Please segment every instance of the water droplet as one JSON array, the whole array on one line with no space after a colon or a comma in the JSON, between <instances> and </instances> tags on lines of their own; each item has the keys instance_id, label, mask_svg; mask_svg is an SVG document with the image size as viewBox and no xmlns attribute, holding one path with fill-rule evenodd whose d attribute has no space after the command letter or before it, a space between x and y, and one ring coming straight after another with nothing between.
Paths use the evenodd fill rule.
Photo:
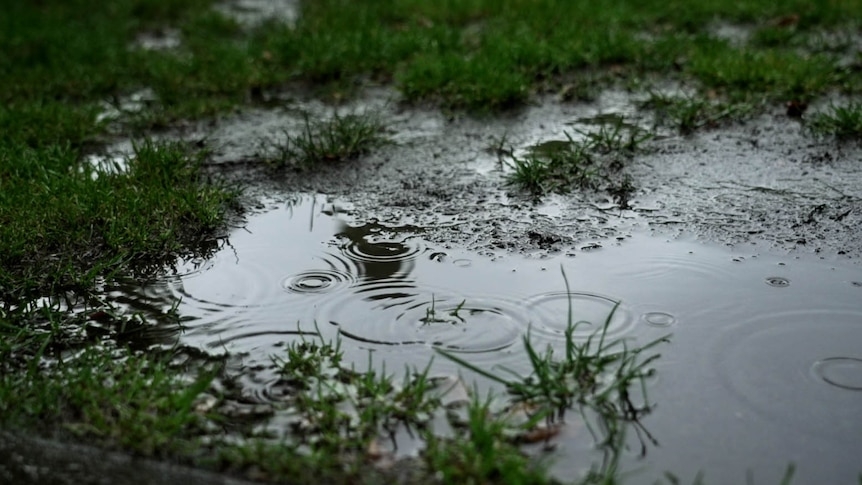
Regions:
<instances>
[{"instance_id":1,"label":"water droplet","mask_svg":"<svg viewBox=\"0 0 862 485\"><path fill-rule=\"evenodd\" d=\"M858 391L862 391L862 359L849 357L832 357L816 361L812 367L813 372L823 381L833 386L844 389Z\"/></svg>"},{"instance_id":2,"label":"water droplet","mask_svg":"<svg viewBox=\"0 0 862 485\"><path fill-rule=\"evenodd\" d=\"M297 293L322 293L353 283L353 278L350 274L334 270L310 270L285 278L281 284L282 288L290 292Z\"/></svg>"},{"instance_id":3,"label":"water droplet","mask_svg":"<svg viewBox=\"0 0 862 485\"><path fill-rule=\"evenodd\" d=\"M855 281L851 282L851 284L856 287L862 287L862 281Z\"/></svg>"},{"instance_id":4,"label":"water droplet","mask_svg":"<svg viewBox=\"0 0 862 485\"><path fill-rule=\"evenodd\" d=\"M672 315L667 313L661 312L649 312L642 315L642 318L647 324L658 327L667 327L672 325L676 323L676 318Z\"/></svg>"},{"instance_id":5,"label":"water droplet","mask_svg":"<svg viewBox=\"0 0 862 485\"><path fill-rule=\"evenodd\" d=\"M608 326L606 335L610 337L617 336L626 332L633 326L634 320L628 311L622 307L618 307L614 310L619 302L606 296L583 292L553 292L529 298L526 303L527 309L531 313L532 323L532 329L539 333L558 338L564 336L569 323L568 316L570 302L572 312L571 319L576 328L573 335L576 339L585 339L602 330L602 326L607 322Z\"/></svg>"},{"instance_id":6,"label":"water droplet","mask_svg":"<svg viewBox=\"0 0 862 485\"><path fill-rule=\"evenodd\" d=\"M402 280L388 279L358 286L357 290L326 302L320 307L321 313L315 320L334 324L341 336L366 344L383 345L428 345L458 352L488 352L503 349L517 342L527 324L527 318L517 303L498 299L456 294L445 290L433 291Z\"/></svg>"},{"instance_id":7,"label":"water droplet","mask_svg":"<svg viewBox=\"0 0 862 485\"><path fill-rule=\"evenodd\" d=\"M766 283L771 286L776 287L786 287L790 286L790 280L782 277L773 276L766 278Z\"/></svg>"},{"instance_id":8,"label":"water droplet","mask_svg":"<svg viewBox=\"0 0 862 485\"><path fill-rule=\"evenodd\" d=\"M464 268L469 267L472 265L472 261L469 259L459 259L452 261L455 266Z\"/></svg>"}]
</instances>

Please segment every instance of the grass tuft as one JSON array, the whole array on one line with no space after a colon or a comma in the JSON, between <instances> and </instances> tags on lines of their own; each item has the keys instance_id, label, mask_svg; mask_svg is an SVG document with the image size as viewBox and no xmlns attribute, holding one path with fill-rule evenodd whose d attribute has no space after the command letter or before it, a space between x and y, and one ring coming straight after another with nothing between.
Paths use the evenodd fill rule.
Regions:
<instances>
[{"instance_id":1,"label":"grass tuft","mask_svg":"<svg viewBox=\"0 0 862 485\"><path fill-rule=\"evenodd\" d=\"M640 424L640 419L651 411L646 395L645 380L654 373L649 364L659 358L659 354L646 355L658 345L668 341L667 336L630 350L625 340L608 340L605 335L619 304L615 305L601 328L581 343L575 342L574 333L578 325L590 323L574 321L572 303L569 299L567 326L565 333L565 348L562 355L557 355L550 345L542 352L533 345L529 333L524 337L523 343L533 371L527 375L521 375L509 369L501 369L508 377L481 368L452 353L436 348L438 353L458 364L505 387L513 406L528 410L532 424L543 419L549 428L564 420L567 411L577 408L587 424L598 444L615 453L622 449L627 424L633 425L642 443L642 454L646 451L645 439L653 441L651 436ZM598 428L590 427L587 413L598 417ZM638 404L633 396L636 388L641 394L642 403ZM603 465L603 469L610 470L616 463L612 461ZM563 270L567 292L571 291Z\"/></svg>"},{"instance_id":2,"label":"grass tuft","mask_svg":"<svg viewBox=\"0 0 862 485\"><path fill-rule=\"evenodd\" d=\"M385 127L376 116L369 114L350 114L341 116L336 114L331 119L324 121L311 121L306 114L303 130L298 136L285 131L286 140L280 143L264 142L264 150L269 153L268 157L271 163L277 166L291 165L301 169L306 169L323 164L328 164L352 160L387 142L383 132Z\"/></svg>"},{"instance_id":3,"label":"grass tuft","mask_svg":"<svg viewBox=\"0 0 862 485\"><path fill-rule=\"evenodd\" d=\"M629 194L632 190L630 179L624 176L621 181L616 180L626 159L638 151L643 143L653 136L636 127L626 126L621 119L615 122L602 124L597 131L577 131L582 136L577 140L567 132L565 141L552 141L532 147L525 156L516 156L511 151L505 152L511 160L508 164L512 171L507 175L507 183L526 191L535 196L556 192L564 193L576 188L598 188L600 183L606 182L610 193L620 192L620 187L625 187L625 192Z\"/></svg>"},{"instance_id":4,"label":"grass tuft","mask_svg":"<svg viewBox=\"0 0 862 485\"><path fill-rule=\"evenodd\" d=\"M857 139L858 140L862 139L862 103L853 102L845 106L839 106L831 105L829 111L816 114L812 119L807 122L807 127L811 133L822 136L827 135L833 136L843 140Z\"/></svg>"}]
</instances>

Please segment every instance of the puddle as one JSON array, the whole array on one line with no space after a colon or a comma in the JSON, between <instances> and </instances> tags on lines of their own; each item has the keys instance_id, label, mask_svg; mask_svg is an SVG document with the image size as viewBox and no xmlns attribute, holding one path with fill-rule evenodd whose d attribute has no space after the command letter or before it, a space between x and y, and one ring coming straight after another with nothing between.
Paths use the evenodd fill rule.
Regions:
<instances>
[{"instance_id":1,"label":"puddle","mask_svg":"<svg viewBox=\"0 0 862 485\"><path fill-rule=\"evenodd\" d=\"M425 365L438 348L449 349L483 368L502 365L520 372L527 368L520 340L528 332L539 347L562 345L570 300L573 320L586 322L576 327L575 338L586 339L616 306L607 335L641 343L672 333L672 342L662 347L657 376L648 385L650 399L659 406L643 423L658 440L642 461L632 455L626 464L640 469L634 482L652 483L667 469L684 478L703 471L712 482L738 482L747 470L778 478L791 460L796 463L799 480L852 481L858 473L862 402L862 295L860 267L813 259L726 250L691 241L662 239L643 235L601 244L600 249L537 259L502 253L490 257L422 240L423 227L355 221L350 205L320 195L295 198L251 219L213 259L179 264L174 274L144 288L131 284L112 289L109 296L118 302L159 311L180 299L179 312L190 319L173 332L180 343L215 353L228 352L239 356L233 368L250 404L278 401L281 392L270 356L280 354L285 343L319 331L328 338L341 337L347 361L366 369L370 352L390 370ZM554 473L570 477L587 464L593 449L587 432L564 432L559 436ZM477 377L438 357L431 372L435 375ZM571 293L566 294L561 268L565 271Z\"/></svg>"},{"instance_id":2,"label":"puddle","mask_svg":"<svg viewBox=\"0 0 862 485\"><path fill-rule=\"evenodd\" d=\"M125 173L128 167L129 156L124 154L118 154L90 154L83 157L83 163L87 165L93 169L90 176L94 181L102 174L107 175L117 175ZM82 166L81 170L82 174L84 170Z\"/></svg>"},{"instance_id":3,"label":"puddle","mask_svg":"<svg viewBox=\"0 0 862 485\"><path fill-rule=\"evenodd\" d=\"M181 33L179 30L170 28L163 28L158 30L145 32L138 34L135 41L134 46L144 50L160 51L164 51L178 48L181 44Z\"/></svg>"},{"instance_id":4,"label":"puddle","mask_svg":"<svg viewBox=\"0 0 862 485\"><path fill-rule=\"evenodd\" d=\"M235 20L241 25L250 28L270 20L282 22L290 26L294 25L298 17L299 11L299 0L226 0L215 5L217 11Z\"/></svg>"}]
</instances>

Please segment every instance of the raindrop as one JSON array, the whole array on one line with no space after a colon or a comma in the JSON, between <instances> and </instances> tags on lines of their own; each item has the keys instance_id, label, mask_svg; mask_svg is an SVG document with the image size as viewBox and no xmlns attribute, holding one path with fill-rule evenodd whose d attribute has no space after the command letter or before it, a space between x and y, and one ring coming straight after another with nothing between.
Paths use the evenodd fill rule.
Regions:
<instances>
[{"instance_id":1,"label":"raindrop","mask_svg":"<svg viewBox=\"0 0 862 485\"><path fill-rule=\"evenodd\" d=\"M373 285L362 285L360 291L347 293L320 306L321 314L316 316L316 321L327 322L338 328L338 333L343 337L367 344L391 346L424 344L458 352L488 352L506 348L517 341L527 324L527 318L517 303L498 299L456 294L444 290L436 291L407 284L402 281L389 279L377 282Z\"/></svg>"},{"instance_id":2,"label":"raindrop","mask_svg":"<svg viewBox=\"0 0 862 485\"><path fill-rule=\"evenodd\" d=\"M862 287L862 281L855 281L851 282L851 284L856 287Z\"/></svg>"},{"instance_id":3,"label":"raindrop","mask_svg":"<svg viewBox=\"0 0 862 485\"><path fill-rule=\"evenodd\" d=\"M335 270L310 270L285 278L281 284L284 289L290 292L307 294L308 293L324 293L353 283L353 277L347 273Z\"/></svg>"},{"instance_id":4,"label":"raindrop","mask_svg":"<svg viewBox=\"0 0 862 485\"><path fill-rule=\"evenodd\" d=\"M634 325L634 320L628 311L622 307L617 307L618 301L605 296L583 292L553 292L532 297L527 300L527 309L533 317L532 324L532 329L549 336L560 338L564 336L569 323L568 318L569 307L571 306L571 323L575 326L574 337L578 339L585 339L601 331L605 323L607 323L606 335L610 337L625 333Z\"/></svg>"},{"instance_id":5,"label":"raindrop","mask_svg":"<svg viewBox=\"0 0 862 485\"><path fill-rule=\"evenodd\" d=\"M455 266L464 268L469 267L472 265L472 261L469 259L459 259L452 261Z\"/></svg>"},{"instance_id":6,"label":"raindrop","mask_svg":"<svg viewBox=\"0 0 862 485\"><path fill-rule=\"evenodd\" d=\"M839 388L856 391L862 391L862 359L849 357L832 357L816 361L812 367L813 372L822 380L828 384Z\"/></svg>"},{"instance_id":7,"label":"raindrop","mask_svg":"<svg viewBox=\"0 0 862 485\"><path fill-rule=\"evenodd\" d=\"M790 286L790 280L782 277L773 276L766 278L766 283L771 286L776 287L786 287Z\"/></svg>"},{"instance_id":8,"label":"raindrop","mask_svg":"<svg viewBox=\"0 0 862 485\"><path fill-rule=\"evenodd\" d=\"M667 313L661 312L649 312L642 315L642 319L648 324L652 326L661 327L667 327L672 325L676 323L676 318L672 315Z\"/></svg>"}]
</instances>

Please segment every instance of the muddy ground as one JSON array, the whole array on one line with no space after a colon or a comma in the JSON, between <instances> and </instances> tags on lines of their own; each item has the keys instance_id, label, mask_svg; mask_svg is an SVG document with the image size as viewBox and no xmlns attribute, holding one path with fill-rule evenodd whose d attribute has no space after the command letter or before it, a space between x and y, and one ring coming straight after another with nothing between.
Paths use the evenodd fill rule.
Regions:
<instances>
[{"instance_id":1,"label":"muddy ground","mask_svg":"<svg viewBox=\"0 0 862 485\"><path fill-rule=\"evenodd\" d=\"M454 244L479 252L502 249L534 255L595 249L608 240L623 238L635 231L648 231L670 238L687 235L719 244L746 245L783 253L817 253L824 257L857 260L862 254L862 147L857 143L811 137L800 120L788 117L781 106L747 121L730 121L684 136L669 128L654 128L652 114L635 108L638 97L620 90L605 91L595 103L566 104L549 98L525 109L499 117L475 118L398 105L396 93L381 88L352 104L337 108L340 113L377 112L386 123L392 143L360 159L313 171L269 170L259 162L265 140L279 140L285 133L301 129L302 113L310 112L323 119L336 109L313 101L287 100L282 109L248 110L213 123L187 128L183 138L203 141L212 152L211 163L253 189L248 194L297 191L327 194L352 203L353 215L360 220L377 219L390 225L410 224L424 228L423 239L442 244ZM588 190L536 198L505 184L511 158L496 149L502 146L522 154L530 146L553 140L565 140L566 133L578 136L575 130L595 131L597 121L617 115L658 135L627 160L623 172L629 174L636 189L625 209L605 190Z\"/></svg>"}]
</instances>

